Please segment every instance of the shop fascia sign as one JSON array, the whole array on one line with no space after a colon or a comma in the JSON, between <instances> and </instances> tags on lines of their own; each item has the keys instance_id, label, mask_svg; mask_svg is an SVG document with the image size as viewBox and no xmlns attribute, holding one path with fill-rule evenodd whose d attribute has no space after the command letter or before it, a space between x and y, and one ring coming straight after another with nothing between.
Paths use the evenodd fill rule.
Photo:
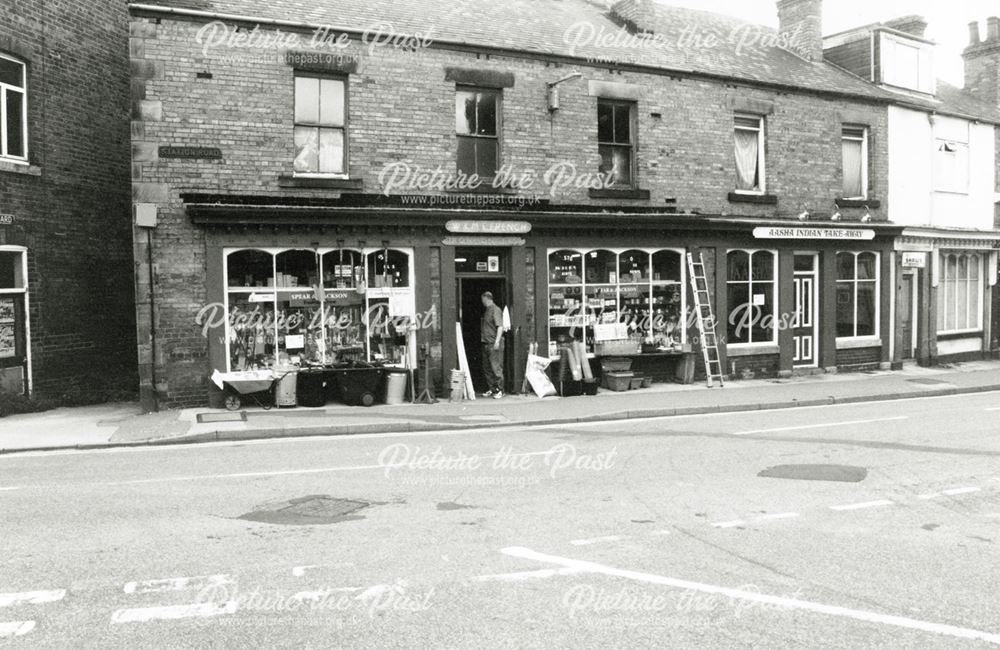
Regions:
<instances>
[{"instance_id":1,"label":"shop fascia sign","mask_svg":"<svg viewBox=\"0 0 1000 650\"><path fill-rule=\"evenodd\" d=\"M531 231L531 224L527 222L517 221L460 220L451 220L445 223L446 230L451 233L470 235L471 234L494 235L508 235L525 234Z\"/></svg>"},{"instance_id":2,"label":"shop fascia sign","mask_svg":"<svg viewBox=\"0 0 1000 650\"><path fill-rule=\"evenodd\" d=\"M876 231L869 229L824 228L806 227L759 227L754 229L753 234L756 239L781 239L846 240L874 240Z\"/></svg>"},{"instance_id":3,"label":"shop fascia sign","mask_svg":"<svg viewBox=\"0 0 1000 650\"><path fill-rule=\"evenodd\" d=\"M904 268L914 268L921 269L926 268L927 255L923 252L903 252L901 263Z\"/></svg>"}]
</instances>

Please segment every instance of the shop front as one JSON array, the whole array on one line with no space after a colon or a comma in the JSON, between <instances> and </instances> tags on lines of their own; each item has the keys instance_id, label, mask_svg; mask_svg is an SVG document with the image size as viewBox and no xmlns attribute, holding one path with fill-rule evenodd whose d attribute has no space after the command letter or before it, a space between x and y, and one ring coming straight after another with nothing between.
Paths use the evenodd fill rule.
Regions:
<instances>
[{"instance_id":1,"label":"shop front","mask_svg":"<svg viewBox=\"0 0 1000 650\"><path fill-rule=\"evenodd\" d=\"M31 388L30 330L28 320L27 251L23 246L0 246L0 393L23 395L29 393Z\"/></svg>"},{"instance_id":2,"label":"shop front","mask_svg":"<svg viewBox=\"0 0 1000 650\"><path fill-rule=\"evenodd\" d=\"M925 365L955 361L982 359L990 354L996 334L994 319L992 294L997 281L997 247L1000 243L1000 232L961 232L941 230L907 228L896 243L895 329L896 333L893 361L896 368L910 361Z\"/></svg>"}]
</instances>

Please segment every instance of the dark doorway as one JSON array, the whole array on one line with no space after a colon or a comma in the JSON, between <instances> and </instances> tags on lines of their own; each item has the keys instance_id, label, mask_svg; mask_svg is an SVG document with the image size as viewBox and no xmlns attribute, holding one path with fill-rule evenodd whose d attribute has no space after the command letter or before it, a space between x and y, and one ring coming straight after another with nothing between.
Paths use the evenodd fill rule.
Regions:
<instances>
[{"instance_id":1,"label":"dark doorway","mask_svg":"<svg viewBox=\"0 0 1000 650\"><path fill-rule=\"evenodd\" d=\"M481 333L481 321L484 311L481 297L486 290L493 294L495 303L501 310L508 304L506 279L498 277L459 277L458 282L458 298L459 314L466 354L476 393L483 393L487 388L483 372ZM505 371L505 392L509 392L510 373ZM505 351L509 356L510 350Z\"/></svg>"}]
</instances>

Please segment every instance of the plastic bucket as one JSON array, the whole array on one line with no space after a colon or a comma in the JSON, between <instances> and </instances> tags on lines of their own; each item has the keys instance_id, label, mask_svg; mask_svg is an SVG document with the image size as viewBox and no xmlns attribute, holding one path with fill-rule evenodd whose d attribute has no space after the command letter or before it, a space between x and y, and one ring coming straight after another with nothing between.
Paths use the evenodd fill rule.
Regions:
<instances>
[{"instance_id":1,"label":"plastic bucket","mask_svg":"<svg viewBox=\"0 0 1000 650\"><path fill-rule=\"evenodd\" d=\"M386 375L386 389L385 404L399 404L404 403L407 381L407 374L400 372L388 372Z\"/></svg>"}]
</instances>

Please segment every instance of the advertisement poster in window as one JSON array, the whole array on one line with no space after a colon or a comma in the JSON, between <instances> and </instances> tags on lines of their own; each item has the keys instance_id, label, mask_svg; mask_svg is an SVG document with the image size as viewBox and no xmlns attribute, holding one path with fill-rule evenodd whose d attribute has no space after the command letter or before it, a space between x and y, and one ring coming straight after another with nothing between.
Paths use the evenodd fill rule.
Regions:
<instances>
[{"instance_id":1,"label":"advertisement poster in window","mask_svg":"<svg viewBox=\"0 0 1000 650\"><path fill-rule=\"evenodd\" d=\"M15 303L13 298L0 298L0 359L5 358L10 358L16 356L15 313Z\"/></svg>"},{"instance_id":2,"label":"advertisement poster in window","mask_svg":"<svg viewBox=\"0 0 1000 650\"><path fill-rule=\"evenodd\" d=\"M15 319L15 303L13 298L7 298L5 299L0 299L0 324L14 323Z\"/></svg>"}]
</instances>

